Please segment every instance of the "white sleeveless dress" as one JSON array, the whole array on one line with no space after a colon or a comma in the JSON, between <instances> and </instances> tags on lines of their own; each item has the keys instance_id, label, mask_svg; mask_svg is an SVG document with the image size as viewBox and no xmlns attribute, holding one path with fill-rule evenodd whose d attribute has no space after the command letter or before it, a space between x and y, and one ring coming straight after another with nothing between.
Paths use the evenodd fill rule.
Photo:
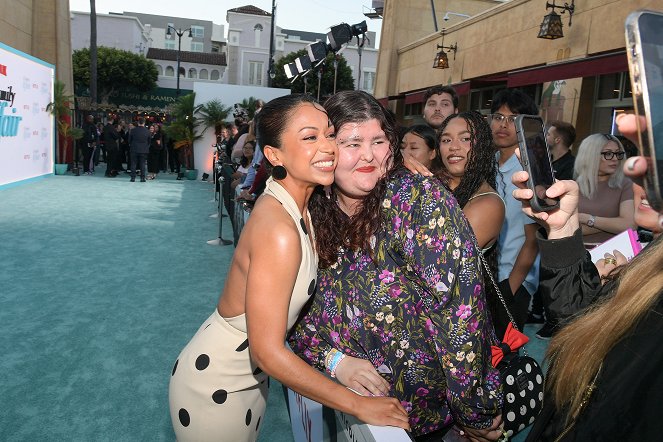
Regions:
<instances>
[{"instance_id":1,"label":"white sleeveless dress","mask_svg":"<svg viewBox=\"0 0 663 442\"><path fill-rule=\"evenodd\" d=\"M227 441L231 442L256 441L268 397L268 378L251 359L245 315L223 319L216 308L180 354L172 370L169 388L169 399L171 419L178 441ZM264 193L277 199L292 218L300 235L302 258L291 298L288 314L288 330L293 326L303 306L316 289L317 257L313 249L314 232L308 232L301 214L293 198L279 183L270 178Z\"/></svg>"}]
</instances>

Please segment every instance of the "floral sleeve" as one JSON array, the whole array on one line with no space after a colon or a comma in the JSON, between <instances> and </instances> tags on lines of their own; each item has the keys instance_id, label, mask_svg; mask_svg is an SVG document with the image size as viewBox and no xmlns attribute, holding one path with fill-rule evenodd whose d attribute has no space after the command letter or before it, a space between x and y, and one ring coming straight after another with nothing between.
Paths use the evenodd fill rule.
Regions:
<instances>
[{"instance_id":1,"label":"floral sleeve","mask_svg":"<svg viewBox=\"0 0 663 442\"><path fill-rule=\"evenodd\" d=\"M437 180L405 173L390 181L383 203L383 220L387 224L386 235L377 242L377 259L399 259L414 284L421 285L420 293L424 302L431 306L431 314L425 326L435 343L447 384L446 396L454 417L461 425L476 428L487 428L500 411L502 400L498 371L491 366L490 345L496 341L487 308L481 280L480 264L469 225L456 201Z\"/></svg>"},{"instance_id":2,"label":"floral sleeve","mask_svg":"<svg viewBox=\"0 0 663 442\"><path fill-rule=\"evenodd\" d=\"M324 341L318 330L319 326L324 314L322 305L323 299L317 295L307 312L297 321L288 338L288 342L294 353L304 360L310 365L321 371L325 371L325 358L327 354L333 347Z\"/></svg>"}]
</instances>

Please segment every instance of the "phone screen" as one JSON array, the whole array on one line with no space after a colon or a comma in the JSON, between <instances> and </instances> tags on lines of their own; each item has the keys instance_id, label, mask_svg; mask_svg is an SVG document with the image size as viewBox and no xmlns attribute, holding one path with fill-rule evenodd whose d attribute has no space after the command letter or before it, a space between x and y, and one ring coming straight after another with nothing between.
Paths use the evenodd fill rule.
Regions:
<instances>
[{"instance_id":1,"label":"phone screen","mask_svg":"<svg viewBox=\"0 0 663 442\"><path fill-rule=\"evenodd\" d=\"M659 180L659 189L663 188L663 184L660 180L663 176L663 14L644 13L639 18L640 37L646 87L642 93L649 96L644 98L649 102L649 115L651 126L650 130L653 140L652 148L655 152Z\"/></svg>"},{"instance_id":2,"label":"phone screen","mask_svg":"<svg viewBox=\"0 0 663 442\"><path fill-rule=\"evenodd\" d=\"M545 193L548 188L554 183L553 170L545 137L544 126L542 119L537 116L522 116L522 137L525 143L531 183L533 185L534 197L537 201L532 205L535 210L537 205L540 210L545 210L550 208L557 207L558 200L546 197Z\"/></svg>"}]
</instances>

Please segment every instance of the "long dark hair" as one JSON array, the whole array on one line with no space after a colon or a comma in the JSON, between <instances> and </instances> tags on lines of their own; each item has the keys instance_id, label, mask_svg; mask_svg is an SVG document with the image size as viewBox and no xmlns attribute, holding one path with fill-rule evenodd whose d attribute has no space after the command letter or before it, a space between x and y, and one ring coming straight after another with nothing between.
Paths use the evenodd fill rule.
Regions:
<instances>
[{"instance_id":1,"label":"long dark hair","mask_svg":"<svg viewBox=\"0 0 663 442\"><path fill-rule=\"evenodd\" d=\"M452 192L462 209L469 200L480 188L485 180L494 190L496 186L496 179L498 171L498 165L492 140L492 132L483 115L475 111L469 111L451 115L447 117L440 128L438 138L438 144L448 124L453 118L461 118L467 123L471 140L471 148L468 155L465 171L458 186Z\"/></svg>"},{"instance_id":2,"label":"long dark hair","mask_svg":"<svg viewBox=\"0 0 663 442\"><path fill-rule=\"evenodd\" d=\"M316 189L309 202L309 209L316 231L316 245L319 256L319 267L324 268L336 262L339 249L345 247L355 250L362 249L369 250L369 238L379 227L381 220L380 206L387 180L403 165L403 158L400 150L395 119L391 113L387 112L374 97L362 91L341 91L329 98L323 105L337 132L344 124L362 122L377 119L389 142L391 154L388 160L388 171L375 187L363 200L354 217L350 218L337 206L334 188L328 196L323 189Z\"/></svg>"},{"instance_id":3,"label":"long dark hair","mask_svg":"<svg viewBox=\"0 0 663 442\"><path fill-rule=\"evenodd\" d=\"M492 132L490 127L483 115L475 111L469 111L451 115L445 119L439 131L438 141L441 139L449 122L455 118L461 118L466 122L470 133L471 147L468 156L465 170L459 184L452 192L462 209L479 190L485 181L495 190L499 170L492 139ZM484 277L486 296L490 311L494 318L501 307L497 293L488 276L486 269L482 267L482 273ZM499 252L497 243L484 255L495 281L497 281L498 259Z\"/></svg>"},{"instance_id":4,"label":"long dark hair","mask_svg":"<svg viewBox=\"0 0 663 442\"><path fill-rule=\"evenodd\" d=\"M430 150L433 150L436 154L430 165L430 171L443 181L446 177L446 175L442 161L440 152L437 132L431 127L427 125L421 124L411 126L401 131L401 143L406 134L411 133L421 138Z\"/></svg>"}]
</instances>

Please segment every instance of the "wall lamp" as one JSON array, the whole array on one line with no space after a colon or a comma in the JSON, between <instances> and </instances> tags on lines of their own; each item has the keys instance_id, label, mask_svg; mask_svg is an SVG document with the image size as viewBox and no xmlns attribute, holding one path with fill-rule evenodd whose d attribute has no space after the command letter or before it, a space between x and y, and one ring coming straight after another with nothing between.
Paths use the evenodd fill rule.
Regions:
<instances>
[{"instance_id":1,"label":"wall lamp","mask_svg":"<svg viewBox=\"0 0 663 442\"><path fill-rule=\"evenodd\" d=\"M440 69L445 69L449 68L449 62L447 54L453 51L454 55L454 61L457 50L457 43L451 46L444 46L444 42L442 40L442 45L437 44L437 49L439 50L434 59L433 68Z\"/></svg>"},{"instance_id":2,"label":"wall lamp","mask_svg":"<svg viewBox=\"0 0 663 442\"><path fill-rule=\"evenodd\" d=\"M554 0L553 3L546 3L546 10L553 9L550 13L544 16L543 20L540 26L540 31L537 37L551 40L563 37L562 24L561 16L555 12L555 9L561 9L561 13L564 14L567 10L569 14L569 28L572 23L572 17L575 9L574 0L571 1L571 5L565 2L563 6L555 4Z\"/></svg>"}]
</instances>

